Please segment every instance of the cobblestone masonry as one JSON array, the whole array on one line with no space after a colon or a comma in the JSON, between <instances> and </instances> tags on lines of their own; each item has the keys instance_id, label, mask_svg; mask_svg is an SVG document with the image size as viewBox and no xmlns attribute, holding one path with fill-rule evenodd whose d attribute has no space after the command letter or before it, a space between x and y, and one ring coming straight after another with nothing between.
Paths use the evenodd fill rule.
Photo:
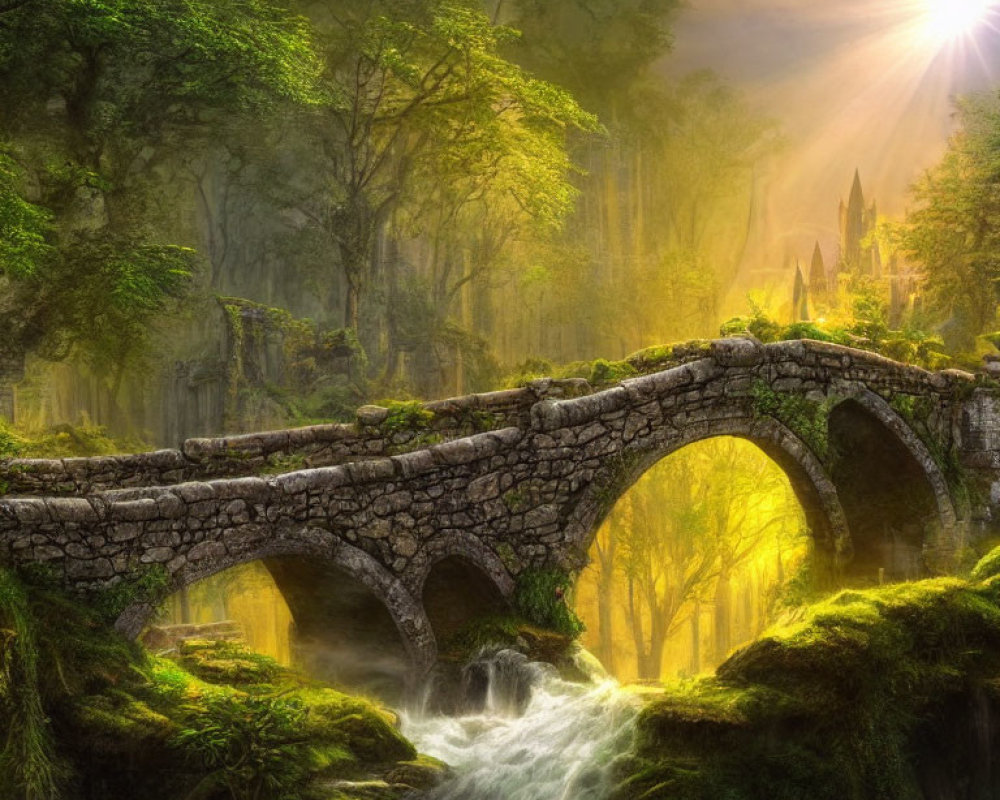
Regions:
<instances>
[{"instance_id":1,"label":"cobblestone masonry","mask_svg":"<svg viewBox=\"0 0 1000 800\"><path fill-rule=\"evenodd\" d=\"M694 441L721 435L736 435L757 443L786 471L805 510L820 551L845 563L852 545L837 490L822 459L792 428L754 408L754 389L799 394L815 402L853 399L878 418L920 464L934 493L940 523L924 546L925 562L933 569L946 570L972 528L988 525L1000 507L1000 393L967 372L932 373L860 351L809 341L763 345L749 338L713 341L704 357L594 393L584 381L538 382L530 388L432 403L438 433L451 440L425 446L405 434L395 441L379 429L387 411L371 407L360 410L358 426L327 426L213 440L190 440L182 449L128 457L8 463L6 473L18 493L47 492L51 495L0 497L0 563L49 563L71 586L90 590L117 582L150 565L163 565L176 589L243 561L294 554L338 565L367 585L388 607L417 666L427 667L436 657L436 643L419 599L433 563L457 555L477 565L508 595L520 570L532 565L583 566L593 533L616 499L657 460ZM266 476L210 477L267 465L274 452L326 465ZM984 491L958 494L954 475L945 475L943 454L957 454L969 482ZM145 621L146 605L123 613L118 627L134 635ZM472 410L491 430L461 436ZM920 426L905 416L914 399L921 399ZM418 448L389 456L393 447Z\"/></svg>"}]
</instances>

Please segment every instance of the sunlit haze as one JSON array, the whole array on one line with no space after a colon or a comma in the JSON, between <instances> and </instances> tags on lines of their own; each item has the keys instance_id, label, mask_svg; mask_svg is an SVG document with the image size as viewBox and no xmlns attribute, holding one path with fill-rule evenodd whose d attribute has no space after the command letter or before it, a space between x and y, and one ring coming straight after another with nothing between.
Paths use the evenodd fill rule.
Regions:
<instances>
[{"instance_id":1,"label":"sunlit haze","mask_svg":"<svg viewBox=\"0 0 1000 800\"><path fill-rule=\"evenodd\" d=\"M898 215L906 211L908 186L939 158L953 129L954 96L990 87L997 76L1000 38L995 26L995 12L988 3L927 0L853 0L832 4L785 0L696 0L678 15L675 52L661 67L673 75L696 69L712 69L742 89L756 109L780 122L787 143L766 176L761 175L761 234L743 266L758 282L761 270L775 270L795 258L807 259L816 240L833 257L838 237L837 205L848 196L855 167L860 171L867 198L877 200L880 214ZM737 292L731 302L742 303L743 293Z\"/></svg>"},{"instance_id":2,"label":"sunlit haze","mask_svg":"<svg viewBox=\"0 0 1000 800\"><path fill-rule=\"evenodd\" d=\"M986 22L995 4L989 0L924 0L925 11L923 24L928 40L946 42L972 33L976 27Z\"/></svg>"}]
</instances>

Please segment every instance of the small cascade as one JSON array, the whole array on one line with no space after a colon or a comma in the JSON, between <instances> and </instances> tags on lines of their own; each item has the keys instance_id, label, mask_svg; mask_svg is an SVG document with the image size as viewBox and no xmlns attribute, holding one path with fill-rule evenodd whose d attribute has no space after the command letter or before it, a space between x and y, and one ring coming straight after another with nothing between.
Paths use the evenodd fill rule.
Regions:
<instances>
[{"instance_id":1,"label":"small cascade","mask_svg":"<svg viewBox=\"0 0 1000 800\"><path fill-rule=\"evenodd\" d=\"M466 711L456 716L403 714L403 731L421 751L450 764L455 776L428 795L433 800L602 800L611 788L611 768L616 758L630 750L636 709L635 701L611 680L579 685L561 679L551 665L530 662L524 655L510 650L484 651L465 666L462 676L462 707Z\"/></svg>"}]
</instances>

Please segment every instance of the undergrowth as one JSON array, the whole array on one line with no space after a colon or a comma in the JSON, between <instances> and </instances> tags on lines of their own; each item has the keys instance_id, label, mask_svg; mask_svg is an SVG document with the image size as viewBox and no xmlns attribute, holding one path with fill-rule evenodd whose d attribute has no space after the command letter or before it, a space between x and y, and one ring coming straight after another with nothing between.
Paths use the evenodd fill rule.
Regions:
<instances>
[{"instance_id":1,"label":"undergrowth","mask_svg":"<svg viewBox=\"0 0 1000 800\"><path fill-rule=\"evenodd\" d=\"M530 568L523 571L517 576L513 601L514 609L526 620L531 623L567 636L574 637L583 632L584 624L574 612L568 600L572 585L571 577L565 572L559 569Z\"/></svg>"},{"instance_id":2,"label":"undergrowth","mask_svg":"<svg viewBox=\"0 0 1000 800\"><path fill-rule=\"evenodd\" d=\"M16 458L54 458L87 457L139 452L149 449L147 444L139 439L114 437L105 428L85 422L79 425L62 424L43 429L31 430L15 426L0 418L0 461Z\"/></svg>"},{"instance_id":3,"label":"undergrowth","mask_svg":"<svg viewBox=\"0 0 1000 800\"><path fill-rule=\"evenodd\" d=\"M4 800L90 800L133 797L149 800L223 800L308 800L330 795L325 786L340 779L369 780L374 771L416 759L414 747L398 732L393 715L370 702L313 683L272 660L231 642L185 641L173 658L156 657L114 632L105 611L66 594L48 582L0 569L0 796ZM405 788L384 788L376 797L396 799Z\"/></svg>"}]
</instances>

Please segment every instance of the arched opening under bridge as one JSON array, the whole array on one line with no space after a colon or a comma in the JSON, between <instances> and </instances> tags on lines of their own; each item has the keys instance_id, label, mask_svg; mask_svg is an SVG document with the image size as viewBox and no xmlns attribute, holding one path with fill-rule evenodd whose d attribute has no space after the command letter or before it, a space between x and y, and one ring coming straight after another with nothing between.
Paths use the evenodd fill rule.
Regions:
<instances>
[{"instance_id":1,"label":"arched opening under bridge","mask_svg":"<svg viewBox=\"0 0 1000 800\"><path fill-rule=\"evenodd\" d=\"M334 563L296 555L279 555L236 565L190 583L167 599L165 615L158 621L158 626L168 625L174 643L185 637L237 639L254 651L274 657L279 663L299 669L312 677L342 689L372 694L391 702L402 697L413 670L413 662L395 620L383 600L360 579Z\"/></svg>"},{"instance_id":2,"label":"arched opening under bridge","mask_svg":"<svg viewBox=\"0 0 1000 800\"><path fill-rule=\"evenodd\" d=\"M935 544L945 528L954 524L954 511L943 477L914 433L879 399L862 397L843 401L832 410L829 419L829 440L832 476L850 528L854 554L849 569L850 577L863 582L919 579L929 571L925 556L927 546Z\"/></svg>"},{"instance_id":3,"label":"arched opening under bridge","mask_svg":"<svg viewBox=\"0 0 1000 800\"><path fill-rule=\"evenodd\" d=\"M696 441L660 459L622 493L596 533L589 550L590 564L582 573L576 589L575 608L587 626L583 641L620 680L657 680L667 676L694 675L714 668L736 647L756 637L783 606L813 580L811 554L816 550L803 506L787 472L760 447L744 439L726 436Z\"/></svg>"},{"instance_id":4,"label":"arched opening under bridge","mask_svg":"<svg viewBox=\"0 0 1000 800\"><path fill-rule=\"evenodd\" d=\"M488 573L467 559L460 556L448 556L433 564L424 582L422 594L423 605L439 647L446 647L450 639L477 620L501 614L510 609L508 603Z\"/></svg>"}]
</instances>

